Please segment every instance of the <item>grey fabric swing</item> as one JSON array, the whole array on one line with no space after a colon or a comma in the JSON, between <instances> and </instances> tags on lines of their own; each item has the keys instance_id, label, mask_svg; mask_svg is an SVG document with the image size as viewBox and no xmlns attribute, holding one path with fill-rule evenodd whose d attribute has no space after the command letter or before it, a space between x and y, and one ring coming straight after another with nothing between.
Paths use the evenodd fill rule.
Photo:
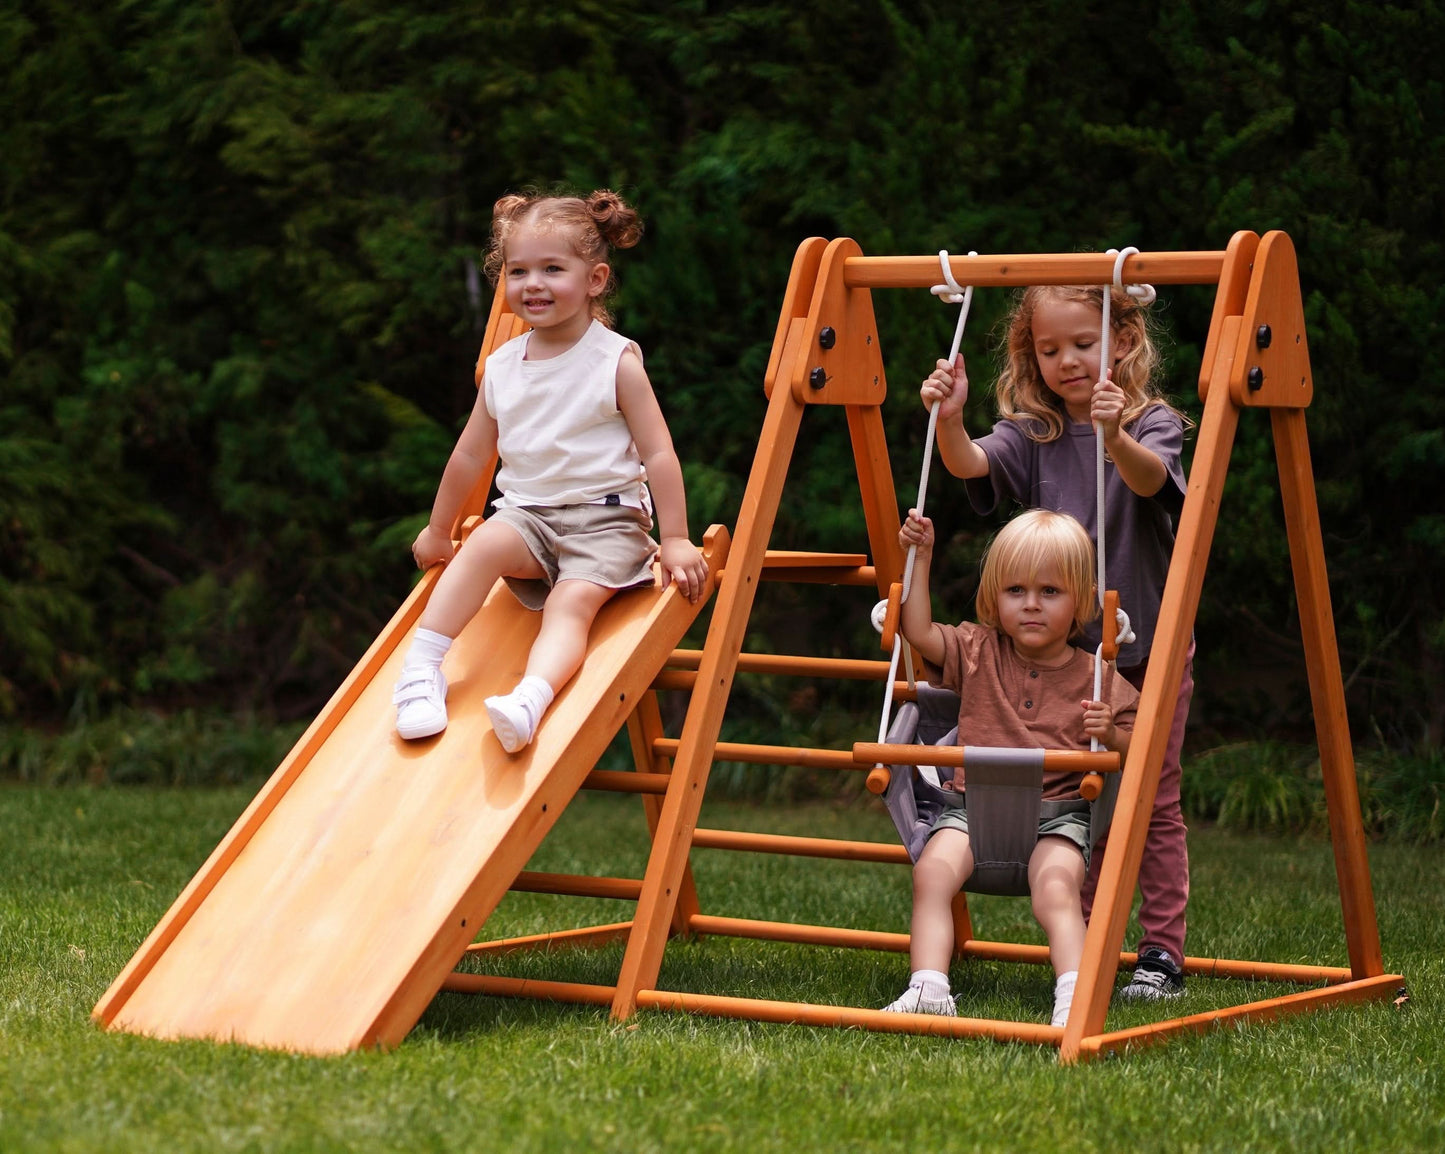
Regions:
<instances>
[{"instance_id":1,"label":"grey fabric swing","mask_svg":"<svg viewBox=\"0 0 1445 1154\"><path fill-rule=\"evenodd\" d=\"M963 888L968 892L1014 896L1028 895L1028 861L1037 842L1039 821L1077 806L1078 802L1043 800L1044 749L998 749L970 746L965 748L969 834L976 867ZM940 788L910 765L892 765L884 802L911 860L917 862L934 821L944 809L956 803L957 793ZM886 737L888 744L955 745L960 698L954 692L917 682L917 701L901 704ZM1090 804L1090 845L1096 845L1109 826L1121 775L1107 772L1100 796Z\"/></svg>"}]
</instances>

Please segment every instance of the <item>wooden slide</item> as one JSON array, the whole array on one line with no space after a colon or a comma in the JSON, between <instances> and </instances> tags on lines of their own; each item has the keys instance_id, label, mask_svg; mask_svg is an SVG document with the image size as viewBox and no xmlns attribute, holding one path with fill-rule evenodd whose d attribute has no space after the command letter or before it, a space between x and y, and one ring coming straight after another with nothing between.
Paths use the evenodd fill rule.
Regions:
<instances>
[{"instance_id":1,"label":"wooden slide","mask_svg":"<svg viewBox=\"0 0 1445 1154\"><path fill-rule=\"evenodd\" d=\"M703 545L710 575L705 595L692 605L674 589L622 593L604 607L595 624L583 668L550 709L532 746L516 755L504 753L492 732L482 701L518 681L540 620L499 584L448 654L450 728L437 737L407 744L394 734L391 695L403 653L438 571L427 576L100 1000L92 1016L108 1028L167 1038L207 1038L315 1053L397 1044L406 1035L659 671L711 594L729 545L726 530L714 527Z\"/></svg>"}]
</instances>

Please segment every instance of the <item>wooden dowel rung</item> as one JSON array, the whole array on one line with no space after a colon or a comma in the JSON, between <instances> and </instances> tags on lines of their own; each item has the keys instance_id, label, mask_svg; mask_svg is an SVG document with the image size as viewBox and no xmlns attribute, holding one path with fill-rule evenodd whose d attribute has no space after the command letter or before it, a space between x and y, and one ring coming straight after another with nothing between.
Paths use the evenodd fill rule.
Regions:
<instances>
[{"instance_id":1,"label":"wooden dowel rung","mask_svg":"<svg viewBox=\"0 0 1445 1154\"><path fill-rule=\"evenodd\" d=\"M1350 980L1353 976L1349 968L1243 960L1215 959L1198 957L1186 957L1181 964L1183 972L1192 976L1226 978L1243 980L1290 982L1299 984L1338 983ZM1127 965L1131 965L1137 960L1135 955L1127 955Z\"/></svg>"},{"instance_id":2,"label":"wooden dowel rung","mask_svg":"<svg viewBox=\"0 0 1445 1154\"><path fill-rule=\"evenodd\" d=\"M766 552L760 576L761 580L776 582L811 583L877 587L876 568L868 563L865 554L838 554L773 550ZM728 578L726 567L715 575L720 588Z\"/></svg>"},{"instance_id":3,"label":"wooden dowel rung","mask_svg":"<svg viewBox=\"0 0 1445 1154\"><path fill-rule=\"evenodd\" d=\"M599 926L472 943L466 949L466 955L501 955L536 949L546 950L592 948L627 939L633 922L627 921Z\"/></svg>"},{"instance_id":4,"label":"wooden dowel rung","mask_svg":"<svg viewBox=\"0 0 1445 1154\"><path fill-rule=\"evenodd\" d=\"M767 672L777 674L810 677L829 676L842 680L883 680L886 673L887 663L883 663L883 670L874 677L872 671L857 673L843 669L821 674L813 668L794 668L766 670L744 670L744 672ZM694 671L677 669L665 669L652 681L651 688L660 691L691 691L696 687L697 675ZM896 681L894 685L894 702L917 700L916 688L910 688L904 681Z\"/></svg>"},{"instance_id":5,"label":"wooden dowel rung","mask_svg":"<svg viewBox=\"0 0 1445 1154\"><path fill-rule=\"evenodd\" d=\"M631 793L666 794L671 778L668 774L646 772L594 770L583 781L583 788L605 791Z\"/></svg>"},{"instance_id":6,"label":"wooden dowel rung","mask_svg":"<svg viewBox=\"0 0 1445 1154\"><path fill-rule=\"evenodd\" d=\"M778 570L763 569L761 580L771 582L784 582L802 584L828 584L847 587L869 587L877 590L876 568L871 565L863 565L853 569L831 568L793 568ZM723 577L725 570L719 573L719 580Z\"/></svg>"},{"instance_id":7,"label":"wooden dowel rung","mask_svg":"<svg viewBox=\"0 0 1445 1154\"><path fill-rule=\"evenodd\" d=\"M753 852L894 864L911 864L906 849L898 844L853 841L716 829L699 828L694 831L693 847L748 852Z\"/></svg>"},{"instance_id":8,"label":"wooden dowel rung","mask_svg":"<svg viewBox=\"0 0 1445 1154\"><path fill-rule=\"evenodd\" d=\"M927 764L952 767L966 767L964 746L915 745L859 742L853 746L853 757L862 765L906 765ZM1117 772L1119 768L1118 753L1106 751L1095 752L1076 750L1043 750L1043 765L1046 770L1065 772Z\"/></svg>"},{"instance_id":9,"label":"wooden dowel rung","mask_svg":"<svg viewBox=\"0 0 1445 1154\"><path fill-rule=\"evenodd\" d=\"M782 654L741 653L738 658L736 667L739 672L824 677L829 677L846 680L886 680L890 662L869 659L821 657ZM699 667L702 655L701 650L675 649L668 660L667 667L673 670L695 670Z\"/></svg>"},{"instance_id":10,"label":"wooden dowel rung","mask_svg":"<svg viewBox=\"0 0 1445 1154\"><path fill-rule=\"evenodd\" d=\"M890 1013L881 1010L650 990L640 990L635 998L639 1008L680 1011L705 1015L773 1022L836 1027L860 1027L881 1032L922 1034L945 1037L985 1037L1000 1041L1013 1041L1059 1045L1064 1029L1048 1025L933 1015Z\"/></svg>"},{"instance_id":11,"label":"wooden dowel rung","mask_svg":"<svg viewBox=\"0 0 1445 1154\"><path fill-rule=\"evenodd\" d=\"M453 972L444 979L441 988L451 992L481 994L510 997L528 997L556 1001L610 1006L615 994L615 987L564 982Z\"/></svg>"},{"instance_id":12,"label":"wooden dowel rung","mask_svg":"<svg viewBox=\"0 0 1445 1154\"><path fill-rule=\"evenodd\" d=\"M907 952L909 948L909 934L851 929L847 928L767 921L697 914L688 920L689 929L695 933L763 940L898 952Z\"/></svg>"},{"instance_id":13,"label":"wooden dowel rung","mask_svg":"<svg viewBox=\"0 0 1445 1154\"><path fill-rule=\"evenodd\" d=\"M763 570L772 569L834 567L845 568L856 568L867 563L868 559L865 554L848 554L804 551L768 550L764 554Z\"/></svg>"},{"instance_id":14,"label":"wooden dowel rung","mask_svg":"<svg viewBox=\"0 0 1445 1154\"><path fill-rule=\"evenodd\" d=\"M866 768L858 764L850 751L800 747L759 745L744 743L719 742L714 747L714 760L743 762L749 764L796 766L810 768L855 771ZM675 757L680 746L680 738L658 738L652 742L652 752L657 756Z\"/></svg>"},{"instance_id":15,"label":"wooden dowel rung","mask_svg":"<svg viewBox=\"0 0 1445 1154\"><path fill-rule=\"evenodd\" d=\"M577 896L612 898L635 901L641 893L642 881L636 879L524 871L518 874L510 889L515 891Z\"/></svg>"}]
</instances>

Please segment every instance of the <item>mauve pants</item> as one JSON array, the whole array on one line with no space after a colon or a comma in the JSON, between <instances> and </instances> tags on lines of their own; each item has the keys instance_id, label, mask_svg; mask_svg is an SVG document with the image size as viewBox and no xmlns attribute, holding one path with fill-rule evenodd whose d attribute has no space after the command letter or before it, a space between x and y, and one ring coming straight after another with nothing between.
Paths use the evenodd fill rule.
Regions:
<instances>
[{"instance_id":1,"label":"mauve pants","mask_svg":"<svg viewBox=\"0 0 1445 1154\"><path fill-rule=\"evenodd\" d=\"M1194 685L1192 667L1194 648L1191 642L1182 677L1138 875L1141 937L1137 947L1154 946L1167 950L1177 963L1184 958L1189 877L1186 831L1180 804L1181 769L1180 755ZM1108 837L1108 832L1095 848L1081 896L1085 919L1089 916ZM1118 670L1131 683L1141 690L1147 665Z\"/></svg>"}]
</instances>

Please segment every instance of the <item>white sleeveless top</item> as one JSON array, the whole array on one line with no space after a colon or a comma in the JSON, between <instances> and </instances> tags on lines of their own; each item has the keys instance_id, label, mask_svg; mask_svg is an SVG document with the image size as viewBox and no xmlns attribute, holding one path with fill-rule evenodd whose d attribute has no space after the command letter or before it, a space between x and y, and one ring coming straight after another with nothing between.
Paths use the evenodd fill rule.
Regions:
<instances>
[{"instance_id":1,"label":"white sleeveless top","mask_svg":"<svg viewBox=\"0 0 1445 1154\"><path fill-rule=\"evenodd\" d=\"M490 355L484 367L483 386L487 411L498 424L498 506L556 506L595 503L621 504L650 511L645 472L628 424L617 405L617 369L622 354L629 348L641 353L636 344L594 320L578 342L558 356L542 360L525 360L531 332L509 341Z\"/></svg>"}]
</instances>

